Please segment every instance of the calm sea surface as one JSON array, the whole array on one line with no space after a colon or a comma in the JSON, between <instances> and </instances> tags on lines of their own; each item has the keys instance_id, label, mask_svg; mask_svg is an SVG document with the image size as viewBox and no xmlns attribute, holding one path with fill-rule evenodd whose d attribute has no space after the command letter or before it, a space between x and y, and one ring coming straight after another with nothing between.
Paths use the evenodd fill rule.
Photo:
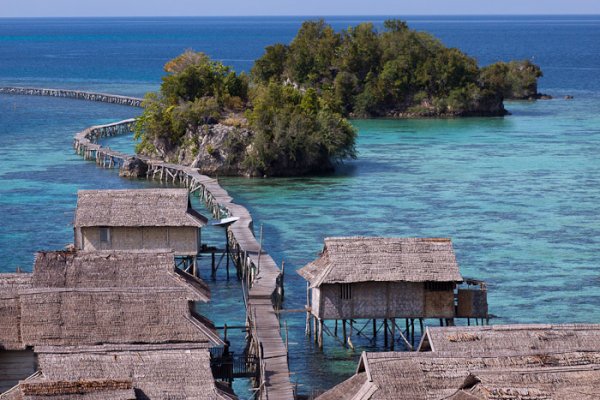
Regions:
<instances>
[{"instance_id":1,"label":"calm sea surface","mask_svg":"<svg viewBox=\"0 0 600 400\"><path fill-rule=\"evenodd\" d=\"M545 75L539 89L556 97L550 101L507 103L511 117L482 119L398 121L353 121L359 132L359 158L342 166L334 176L288 179L220 179L236 201L248 207L255 219L255 228L264 227L264 245L277 262L286 261L286 309L300 309L305 303L305 282L292 271L315 258L324 237L338 235L451 236L463 275L483 279L489 283L490 312L497 316L493 323L534 322L600 322L600 51L600 16L582 17L409 17L411 27L432 32L448 45L461 48L482 64L511 59L530 59L541 65ZM0 19L0 85L14 85L71 88L137 95L159 87L163 63L188 48L205 52L239 70L248 70L267 44L291 41L303 18L280 18ZM105 123L138 115L138 109L72 100L1 95L0 100L0 272L12 271L19 266L30 271L35 250L61 248L72 241L72 221L77 189L156 187L153 183L120 179L116 171L104 170L74 155L71 146L74 133L92 124ZM289 327L290 364L301 393L328 387L353 373L360 350L377 348L371 342L355 340L357 351L344 350L327 336L324 353L316 350L304 336L304 313L288 313L285 318ZM202 273L213 289L213 302L200 309L219 324L242 324L244 315L238 282L226 280L223 270L213 282L205 268ZM338 29L369 19L380 26L384 18L362 17L326 18ZM210 227L204 236L215 245L223 245L223 232ZM127 137L110 140L110 146L130 151L133 146ZM242 399L250 396L242 381L235 385ZM242 340L242 332L234 332L233 340ZM572 101L562 99L567 94L575 96Z\"/></svg>"}]
</instances>

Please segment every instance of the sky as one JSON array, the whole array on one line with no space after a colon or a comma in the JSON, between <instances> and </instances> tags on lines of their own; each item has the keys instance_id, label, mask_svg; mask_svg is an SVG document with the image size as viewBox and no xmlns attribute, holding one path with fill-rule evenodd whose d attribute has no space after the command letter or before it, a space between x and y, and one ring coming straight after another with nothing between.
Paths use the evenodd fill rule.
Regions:
<instances>
[{"instance_id":1,"label":"sky","mask_svg":"<svg viewBox=\"0 0 600 400\"><path fill-rule=\"evenodd\" d=\"M0 0L0 17L38 17L117 16L251 16L280 15L321 16L334 15L457 15L572 14L600 14L600 0L409 0L227 0Z\"/></svg>"}]
</instances>

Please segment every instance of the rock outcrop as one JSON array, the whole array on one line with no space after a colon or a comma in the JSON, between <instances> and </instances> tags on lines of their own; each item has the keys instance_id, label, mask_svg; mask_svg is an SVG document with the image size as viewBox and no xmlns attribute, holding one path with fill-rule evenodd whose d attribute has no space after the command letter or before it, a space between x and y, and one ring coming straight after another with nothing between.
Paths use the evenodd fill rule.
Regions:
<instances>
[{"instance_id":1,"label":"rock outcrop","mask_svg":"<svg viewBox=\"0 0 600 400\"><path fill-rule=\"evenodd\" d=\"M142 160L136 157L125 160L125 161L119 170L119 174L121 177L136 178L142 178L146 176L148 169L148 165Z\"/></svg>"}]
</instances>

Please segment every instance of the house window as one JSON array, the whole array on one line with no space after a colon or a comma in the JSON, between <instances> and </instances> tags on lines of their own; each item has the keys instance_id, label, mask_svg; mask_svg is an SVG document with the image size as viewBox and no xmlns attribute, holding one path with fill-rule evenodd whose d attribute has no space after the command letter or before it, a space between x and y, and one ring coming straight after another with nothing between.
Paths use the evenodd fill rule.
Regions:
<instances>
[{"instance_id":1,"label":"house window","mask_svg":"<svg viewBox=\"0 0 600 400\"><path fill-rule=\"evenodd\" d=\"M99 228L100 232L100 242L103 243L110 243L110 228L106 227L101 227Z\"/></svg>"},{"instance_id":2,"label":"house window","mask_svg":"<svg viewBox=\"0 0 600 400\"><path fill-rule=\"evenodd\" d=\"M425 282L425 286L426 290L431 291L453 291L454 289L454 283L452 282Z\"/></svg>"},{"instance_id":3,"label":"house window","mask_svg":"<svg viewBox=\"0 0 600 400\"><path fill-rule=\"evenodd\" d=\"M340 285L340 296L342 300L350 300L352 296L351 289L351 284L345 283Z\"/></svg>"}]
</instances>

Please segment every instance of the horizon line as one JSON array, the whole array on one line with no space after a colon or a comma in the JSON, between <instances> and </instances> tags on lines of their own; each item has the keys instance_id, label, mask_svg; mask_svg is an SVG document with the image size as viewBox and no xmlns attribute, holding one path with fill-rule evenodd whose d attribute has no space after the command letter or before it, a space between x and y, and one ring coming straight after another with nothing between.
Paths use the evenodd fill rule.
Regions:
<instances>
[{"instance_id":1,"label":"horizon line","mask_svg":"<svg viewBox=\"0 0 600 400\"><path fill-rule=\"evenodd\" d=\"M222 15L217 14L211 15L89 15L35 16L0 16L0 19L41 19L64 18L245 18L284 17L319 17L323 18L332 17L555 17L559 16L576 17L600 17L600 13L594 14L568 13L554 13L538 14L524 13L502 14L412 14L407 14L263 14L241 15Z\"/></svg>"}]
</instances>

